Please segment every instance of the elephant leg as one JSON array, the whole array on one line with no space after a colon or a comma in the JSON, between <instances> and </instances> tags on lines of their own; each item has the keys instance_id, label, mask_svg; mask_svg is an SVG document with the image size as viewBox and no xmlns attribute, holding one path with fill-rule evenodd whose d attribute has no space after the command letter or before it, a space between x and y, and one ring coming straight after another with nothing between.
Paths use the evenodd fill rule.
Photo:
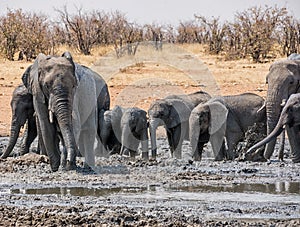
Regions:
<instances>
[{"instance_id":1,"label":"elephant leg","mask_svg":"<svg viewBox=\"0 0 300 227\"><path fill-rule=\"evenodd\" d=\"M82 127L80 134L79 142L79 146L81 150L82 154L85 158L85 165L89 166L90 167L94 167L95 165L95 156L94 147L96 139L97 133L97 125L95 121L96 117L96 112L92 110L92 113Z\"/></svg>"},{"instance_id":2,"label":"elephant leg","mask_svg":"<svg viewBox=\"0 0 300 227\"><path fill-rule=\"evenodd\" d=\"M286 128L290 145L291 147L291 157L293 162L296 163L300 162L300 125L295 125L297 126L289 127L287 126Z\"/></svg>"},{"instance_id":3,"label":"elephant leg","mask_svg":"<svg viewBox=\"0 0 300 227\"><path fill-rule=\"evenodd\" d=\"M185 137L184 130L182 132L181 127L181 125L179 125L169 130L172 132L168 133L168 138L170 146L171 152L172 157L174 157L178 159L180 159L182 158L181 149L184 137Z\"/></svg>"},{"instance_id":4,"label":"elephant leg","mask_svg":"<svg viewBox=\"0 0 300 227\"><path fill-rule=\"evenodd\" d=\"M226 157L228 160L232 160L237 157L236 156L235 149L238 143L242 138L241 133L239 132L230 132L226 135L227 147Z\"/></svg>"},{"instance_id":5,"label":"elephant leg","mask_svg":"<svg viewBox=\"0 0 300 227\"><path fill-rule=\"evenodd\" d=\"M21 150L20 154L23 155L27 153L29 153L29 149L32 143L37 136L37 129L36 122L35 118L29 118L27 123L26 130L24 134L25 137L21 146Z\"/></svg>"},{"instance_id":6,"label":"elephant leg","mask_svg":"<svg viewBox=\"0 0 300 227\"><path fill-rule=\"evenodd\" d=\"M193 159L196 161L201 161L202 157L202 153L204 145L205 145L205 143L198 141L196 149L193 155Z\"/></svg>"}]
</instances>

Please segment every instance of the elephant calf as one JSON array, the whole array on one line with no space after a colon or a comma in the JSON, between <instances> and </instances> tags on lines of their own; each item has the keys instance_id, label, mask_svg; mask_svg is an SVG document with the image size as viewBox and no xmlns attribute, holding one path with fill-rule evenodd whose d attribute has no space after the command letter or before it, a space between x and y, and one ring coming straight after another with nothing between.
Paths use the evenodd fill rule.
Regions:
<instances>
[{"instance_id":1,"label":"elephant calf","mask_svg":"<svg viewBox=\"0 0 300 227\"><path fill-rule=\"evenodd\" d=\"M156 140L156 130L158 126L165 126L172 157L178 158L182 157L181 153L181 149L183 140L188 140L189 138L188 134L189 130L189 126L188 122L190 114L193 108L199 104L208 101L211 97L208 93L201 91L186 95L172 95L160 100L154 101L151 105L148 111L149 117L149 124L151 141L152 157L156 158L157 151Z\"/></svg>"},{"instance_id":2,"label":"elephant calf","mask_svg":"<svg viewBox=\"0 0 300 227\"><path fill-rule=\"evenodd\" d=\"M142 157L148 160L148 131L146 111L136 107L130 108L123 108L119 106L115 106L112 110L106 111L101 114L100 120L101 134L100 138L104 146L109 152L110 154L119 153L123 154L123 153L128 151L131 157L135 157L140 143L142 146Z\"/></svg>"},{"instance_id":3,"label":"elephant calf","mask_svg":"<svg viewBox=\"0 0 300 227\"><path fill-rule=\"evenodd\" d=\"M22 127L26 124L26 128L24 134L20 152L21 155L28 153L30 146L33 141L37 136L37 129L36 120L34 116L33 98L26 88L23 84L16 87L12 95L12 99L10 105L11 105L12 115L10 135L8 146L0 158L7 158L12 151L18 139L21 127Z\"/></svg>"},{"instance_id":4,"label":"elephant calf","mask_svg":"<svg viewBox=\"0 0 300 227\"><path fill-rule=\"evenodd\" d=\"M265 108L261 108L264 103L264 99L256 94L248 93L230 96L218 97L214 98L203 104L200 104L192 110L189 120L189 130L190 140L193 150L193 156L194 160L201 160L203 147L209 140L212 146L213 152L216 160L221 160L225 158L230 159L235 158L234 150L236 146L244 137L244 135L248 128L256 123L262 122L266 123L266 113ZM225 140L227 143L227 150L225 146Z\"/></svg>"}]
</instances>

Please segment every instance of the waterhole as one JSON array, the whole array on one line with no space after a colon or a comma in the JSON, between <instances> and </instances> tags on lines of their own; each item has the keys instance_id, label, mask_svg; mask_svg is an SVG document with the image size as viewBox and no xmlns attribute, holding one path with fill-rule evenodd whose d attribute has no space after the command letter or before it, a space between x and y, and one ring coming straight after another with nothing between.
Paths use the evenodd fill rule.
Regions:
<instances>
[{"instance_id":1,"label":"waterhole","mask_svg":"<svg viewBox=\"0 0 300 227\"><path fill-rule=\"evenodd\" d=\"M135 194L140 195L145 194L149 195L154 194L159 194L161 195L165 193L169 195L173 193L191 193L194 195L197 193L203 194L224 193L238 194L241 193L248 193L252 194L257 193L262 193L282 195L289 195L289 194L300 197L300 182L278 182L274 184L246 184L246 183L226 185L210 185L196 186L174 187L170 186L168 187L161 185L150 185L146 187L116 187L108 188L86 187L62 187L24 188L1 190L0 193L11 194L43 195L47 195L52 194L58 195L83 196L93 196L97 197L104 196L108 196L114 194Z\"/></svg>"}]
</instances>

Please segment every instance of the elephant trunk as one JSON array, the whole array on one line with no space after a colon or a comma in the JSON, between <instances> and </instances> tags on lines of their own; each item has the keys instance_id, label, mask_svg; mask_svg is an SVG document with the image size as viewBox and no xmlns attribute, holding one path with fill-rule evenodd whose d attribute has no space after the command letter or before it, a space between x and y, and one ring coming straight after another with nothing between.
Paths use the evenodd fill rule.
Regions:
<instances>
[{"instance_id":1,"label":"elephant trunk","mask_svg":"<svg viewBox=\"0 0 300 227\"><path fill-rule=\"evenodd\" d=\"M200 128L198 116L196 116L192 113L190 117L189 124L189 138L192 149L192 155L195 161L200 161L201 159L201 154L198 154L198 143L200 132ZM196 157L198 158L195 158Z\"/></svg>"},{"instance_id":2,"label":"elephant trunk","mask_svg":"<svg viewBox=\"0 0 300 227\"><path fill-rule=\"evenodd\" d=\"M143 133L141 137L142 153L142 159L147 160L149 160L148 145L148 141L147 128L146 128Z\"/></svg>"},{"instance_id":3,"label":"elephant trunk","mask_svg":"<svg viewBox=\"0 0 300 227\"><path fill-rule=\"evenodd\" d=\"M63 141L63 143L65 146L67 154L66 160L62 159L62 163L63 167L66 165L67 169L75 169L76 167L76 155L77 147L73 130L72 119L72 108L73 108L72 104L67 97L60 97L54 101L54 99L51 105L50 112L52 112L52 108L57 120L60 129Z\"/></svg>"},{"instance_id":4,"label":"elephant trunk","mask_svg":"<svg viewBox=\"0 0 300 227\"><path fill-rule=\"evenodd\" d=\"M266 105L267 121L267 134L269 135L275 128L279 119L281 110L281 104L283 99L289 98L282 95L286 92L280 92L280 93L277 91L281 91L280 88L269 88L268 93ZM274 137L270 137L270 139L265 147L264 156L268 160L272 155L273 154L276 142L276 136L272 136Z\"/></svg>"},{"instance_id":5,"label":"elephant trunk","mask_svg":"<svg viewBox=\"0 0 300 227\"><path fill-rule=\"evenodd\" d=\"M153 159L156 159L157 153L156 135L156 133L157 127L161 125L161 119L157 118L152 118L154 119L150 119L149 126L150 131L151 147L151 155Z\"/></svg>"},{"instance_id":6,"label":"elephant trunk","mask_svg":"<svg viewBox=\"0 0 300 227\"><path fill-rule=\"evenodd\" d=\"M276 137L280 135L281 132L282 134L284 123L282 118L281 116L277 124L271 133L265 138L261 141L254 145L250 148L248 150L246 153L246 155L250 154L257 149L262 146L268 143L269 143L274 140L276 143ZM275 144L274 145L275 147ZM274 148L273 149L274 151Z\"/></svg>"},{"instance_id":7,"label":"elephant trunk","mask_svg":"<svg viewBox=\"0 0 300 227\"><path fill-rule=\"evenodd\" d=\"M7 158L9 156L13 149L17 141L20 131L21 125L18 121L14 120L13 120L11 125L11 129L10 134L9 143L6 149L2 155L1 158Z\"/></svg>"}]
</instances>

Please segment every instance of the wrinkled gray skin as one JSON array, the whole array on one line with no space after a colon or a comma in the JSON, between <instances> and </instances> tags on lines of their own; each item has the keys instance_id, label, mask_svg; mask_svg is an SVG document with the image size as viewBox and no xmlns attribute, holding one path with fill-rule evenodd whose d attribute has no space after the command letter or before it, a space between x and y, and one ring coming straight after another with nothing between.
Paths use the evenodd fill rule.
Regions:
<instances>
[{"instance_id":1,"label":"wrinkled gray skin","mask_svg":"<svg viewBox=\"0 0 300 227\"><path fill-rule=\"evenodd\" d=\"M141 144L142 154L142 158L147 160L149 158L148 151L148 130L147 115L146 111L136 107L127 108L123 113L121 120L121 142L122 146L121 151L122 154L128 151L130 155L133 159L137 154L139 144Z\"/></svg>"},{"instance_id":2,"label":"wrinkled gray skin","mask_svg":"<svg viewBox=\"0 0 300 227\"><path fill-rule=\"evenodd\" d=\"M264 105L264 99L256 94L248 93L238 95L219 97L213 98L204 104L200 104L194 108L189 118L190 140L193 151L193 156L194 160L199 161L201 160L203 147L209 140L212 146L213 152L216 160L220 160L227 159L231 160L236 157L235 150L236 145L244 138L245 133L249 127L254 125L254 123L265 122L266 120L266 113L264 108L260 108ZM227 150L225 146L225 140L227 144Z\"/></svg>"},{"instance_id":3,"label":"wrinkled gray skin","mask_svg":"<svg viewBox=\"0 0 300 227\"><path fill-rule=\"evenodd\" d=\"M121 123L121 118L123 114L124 109L121 107L117 105L111 110L105 110L107 111L102 110L100 114L100 119L99 121L101 129L100 138L103 145L110 155L115 154L120 154L121 148L121 127L120 129Z\"/></svg>"},{"instance_id":4,"label":"wrinkled gray skin","mask_svg":"<svg viewBox=\"0 0 300 227\"><path fill-rule=\"evenodd\" d=\"M119 106L115 106L112 110L106 111L101 115L100 123L102 121L101 136L101 140L104 146L109 152L110 154L119 153L125 153L129 152L131 157L135 157L140 143L142 146L142 157L147 160L148 156L148 134L147 119L146 112L139 108L134 107L125 109Z\"/></svg>"},{"instance_id":5,"label":"wrinkled gray skin","mask_svg":"<svg viewBox=\"0 0 300 227\"><path fill-rule=\"evenodd\" d=\"M31 144L37 135L37 129L36 120L34 116L34 112L33 101L32 95L28 92L27 88L22 84L15 88L13 92L12 99L10 105L11 105L12 115L10 135L8 146L0 158L7 158L12 151L16 143L19 136L20 130L25 125L26 128L24 134L21 146L20 154L22 155L28 153Z\"/></svg>"},{"instance_id":6,"label":"wrinkled gray skin","mask_svg":"<svg viewBox=\"0 0 300 227\"><path fill-rule=\"evenodd\" d=\"M33 64L27 69L22 78L24 84L33 96L33 101L34 107L40 128L39 135L42 139L46 152L49 157L52 170L57 171L60 165L64 169L70 170L76 168L76 155L78 148L85 158L85 163L90 166L94 166L94 144L98 127L98 106L100 102L104 102L109 105L109 96L106 84L99 75L87 68L74 63L71 54L67 52L60 57L46 56L40 53ZM64 149L60 155L59 142L61 140ZM98 94L103 94L101 101Z\"/></svg>"},{"instance_id":7,"label":"wrinkled gray skin","mask_svg":"<svg viewBox=\"0 0 300 227\"><path fill-rule=\"evenodd\" d=\"M266 102L267 122L267 136L273 131L276 126L278 122L282 107L282 103L285 103L291 94L299 93L300 81L300 60L282 60L272 64L269 72L267 76L268 89L267 94ZM291 128L286 128L287 134L289 138L289 141L292 141L291 145L291 149L292 153L296 155L300 149L300 140L296 138L299 132L299 127L293 127ZM265 149L264 156L266 159L270 159L274 151L276 141L276 137L267 144Z\"/></svg>"},{"instance_id":8,"label":"wrinkled gray skin","mask_svg":"<svg viewBox=\"0 0 300 227\"><path fill-rule=\"evenodd\" d=\"M295 137L289 138L290 144L295 144L295 142L290 140L296 138L296 140L300 140L300 129L299 131L300 123L300 93L296 94L292 94L289 98L280 115L279 121L273 131L264 139L250 148L247 152L247 153L251 153L258 148L266 144L279 135L284 129L284 128L288 129L297 128L298 134L295 134ZM294 153L292 149L292 158L293 162L297 163L300 162L300 150L296 150Z\"/></svg>"},{"instance_id":9,"label":"wrinkled gray skin","mask_svg":"<svg viewBox=\"0 0 300 227\"><path fill-rule=\"evenodd\" d=\"M151 105L148 111L149 119L149 125L151 141L151 146L152 158L156 158L157 152L156 137L156 133L157 127L161 126L165 127L171 152L172 157L178 158L178 159L182 158L181 149L183 140L188 140L189 124L188 122L190 114L193 108L199 104L208 101L211 97L208 93L200 91L187 95L172 95L160 100L154 101Z\"/></svg>"}]
</instances>

